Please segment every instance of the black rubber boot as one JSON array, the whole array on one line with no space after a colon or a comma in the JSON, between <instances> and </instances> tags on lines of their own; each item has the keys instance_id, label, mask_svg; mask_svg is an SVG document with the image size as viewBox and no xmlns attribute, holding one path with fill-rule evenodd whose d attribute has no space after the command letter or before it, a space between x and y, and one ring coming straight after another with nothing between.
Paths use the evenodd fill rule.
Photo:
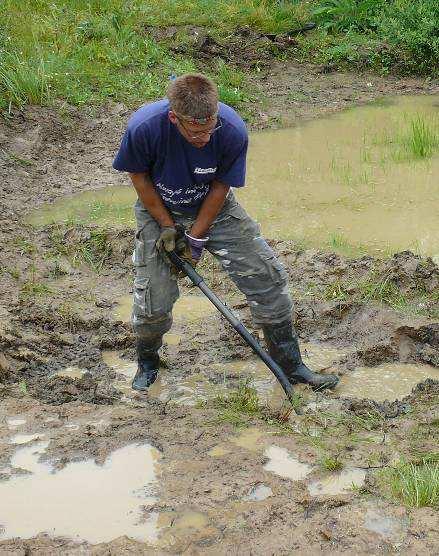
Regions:
<instances>
[{"instance_id":1,"label":"black rubber boot","mask_svg":"<svg viewBox=\"0 0 439 556\"><path fill-rule=\"evenodd\" d=\"M158 349L161 345L161 335L160 338L155 339L155 341L147 341L142 338L137 339L138 369L132 383L132 388L139 391L146 391L155 381L158 375L159 363Z\"/></svg>"},{"instance_id":2,"label":"black rubber boot","mask_svg":"<svg viewBox=\"0 0 439 556\"><path fill-rule=\"evenodd\" d=\"M291 384L302 383L307 383L315 389L335 388L339 380L337 376L321 374L312 371L303 363L297 338L291 320L288 320L281 323L263 325L264 337L271 357L281 366L285 373Z\"/></svg>"}]
</instances>

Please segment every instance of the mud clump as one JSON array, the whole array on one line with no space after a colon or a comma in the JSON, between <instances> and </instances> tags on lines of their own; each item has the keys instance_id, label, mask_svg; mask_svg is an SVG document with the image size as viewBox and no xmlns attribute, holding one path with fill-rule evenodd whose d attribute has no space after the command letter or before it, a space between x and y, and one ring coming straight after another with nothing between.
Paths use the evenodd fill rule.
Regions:
<instances>
[{"instance_id":1,"label":"mud clump","mask_svg":"<svg viewBox=\"0 0 439 556\"><path fill-rule=\"evenodd\" d=\"M121 394L111 384L97 381L88 374L79 379L74 379L67 377L52 377L46 380L40 380L33 383L29 388L30 394L44 402L53 405L60 405L74 401L78 401L100 405L111 405L120 400Z\"/></svg>"},{"instance_id":2,"label":"mud clump","mask_svg":"<svg viewBox=\"0 0 439 556\"><path fill-rule=\"evenodd\" d=\"M310 29L306 28L290 30L290 32L279 34L267 34L259 33L247 26L239 27L232 32L221 36L215 36L203 27L191 25L183 25L179 26L145 26L144 31L158 42L169 42L172 51L179 54L189 55L204 62L216 59L221 59L242 69L267 66L274 57L280 52L292 48L298 44L293 36Z\"/></svg>"}]
</instances>

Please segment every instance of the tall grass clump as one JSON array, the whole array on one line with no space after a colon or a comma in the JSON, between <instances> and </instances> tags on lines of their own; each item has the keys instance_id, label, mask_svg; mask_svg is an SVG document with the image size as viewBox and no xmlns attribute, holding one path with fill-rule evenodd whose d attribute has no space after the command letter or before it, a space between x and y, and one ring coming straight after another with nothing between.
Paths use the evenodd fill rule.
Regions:
<instances>
[{"instance_id":1,"label":"tall grass clump","mask_svg":"<svg viewBox=\"0 0 439 556\"><path fill-rule=\"evenodd\" d=\"M0 107L4 107L9 104L13 104L18 106L22 106L29 103L34 104L47 104L51 98L51 81L46 65L42 59L22 59L16 54L7 52L0 50Z\"/></svg>"},{"instance_id":2,"label":"tall grass clump","mask_svg":"<svg viewBox=\"0 0 439 556\"><path fill-rule=\"evenodd\" d=\"M252 387L248 381L241 381L237 389L223 395L219 395L213 400L213 404L219 411L219 420L223 422L228 422L237 426L243 426L247 421L246 417L260 415L263 407L260 403L256 390Z\"/></svg>"},{"instance_id":3,"label":"tall grass clump","mask_svg":"<svg viewBox=\"0 0 439 556\"><path fill-rule=\"evenodd\" d=\"M439 145L439 136L438 127L428 124L424 118L418 115L411 120L409 131L403 138L403 143L406 151L414 158L423 159L431 157L434 151Z\"/></svg>"},{"instance_id":4,"label":"tall grass clump","mask_svg":"<svg viewBox=\"0 0 439 556\"><path fill-rule=\"evenodd\" d=\"M397 467L384 471L380 478L389 490L391 495L402 502L406 505L412 507L422 507L426 506L439 507L439 463L423 462L418 465L411 463L401 463Z\"/></svg>"}]
</instances>

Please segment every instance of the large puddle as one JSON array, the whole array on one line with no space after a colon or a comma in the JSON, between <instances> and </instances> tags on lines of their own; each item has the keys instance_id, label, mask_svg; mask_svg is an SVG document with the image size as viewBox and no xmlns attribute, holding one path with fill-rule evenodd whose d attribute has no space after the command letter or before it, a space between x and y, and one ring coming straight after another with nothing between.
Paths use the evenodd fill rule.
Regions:
<instances>
[{"instance_id":1,"label":"large puddle","mask_svg":"<svg viewBox=\"0 0 439 556\"><path fill-rule=\"evenodd\" d=\"M247 187L237 191L237 195L251 215L261 222L265 236L297 240L308 245L355 255L366 251L377 255L409 248L422 254L439 256L439 231L437 223L439 157L437 153L427 160L415 159L404 146L404 137L408 137L412 119L419 116L438 133L438 100L433 96L400 97L385 105L376 103L345 111L327 118L315 120L290 129L252 133L249 152ZM130 187L113 187L91 192L87 192L40 209L32 214L30 221L37 225L58 221L87 222L116 226L133 224L132 204L136 195Z\"/></svg>"},{"instance_id":2,"label":"large puddle","mask_svg":"<svg viewBox=\"0 0 439 556\"><path fill-rule=\"evenodd\" d=\"M62 536L94 543L110 541L122 535L142 541L155 541L158 535L157 514L143 516L142 507L150 505L156 500L152 494L156 481L156 464L159 454L151 445L130 445L113 452L103 466L98 465L92 460L71 463L61 470L54 473L51 465L38 461L49 444L41 441L17 450L11 461L11 468L17 468L28 474L13 477L0 483L0 539L17 537L30 538L42 532L55 536Z\"/></svg>"},{"instance_id":3,"label":"large puddle","mask_svg":"<svg viewBox=\"0 0 439 556\"><path fill-rule=\"evenodd\" d=\"M366 398L380 401L401 399L409 394L415 385L429 378L439 380L439 369L426 365L419 365L394 363L390 363L371 368L369 367L360 367L342 377L336 391L338 395L347 397Z\"/></svg>"}]
</instances>

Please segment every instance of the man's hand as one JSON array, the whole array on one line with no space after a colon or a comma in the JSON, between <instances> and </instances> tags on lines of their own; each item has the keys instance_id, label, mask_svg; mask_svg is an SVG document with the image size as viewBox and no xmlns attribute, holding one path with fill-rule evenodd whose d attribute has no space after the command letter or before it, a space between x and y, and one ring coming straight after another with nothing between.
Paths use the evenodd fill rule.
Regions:
<instances>
[{"instance_id":1,"label":"man's hand","mask_svg":"<svg viewBox=\"0 0 439 556\"><path fill-rule=\"evenodd\" d=\"M191 257L196 265L201 257L203 249L209 238L195 238L190 235L185 231L185 237L191 252Z\"/></svg>"},{"instance_id":2,"label":"man's hand","mask_svg":"<svg viewBox=\"0 0 439 556\"><path fill-rule=\"evenodd\" d=\"M177 231L175 227L171 226L166 226L161 228L161 232L159 237L156 242L156 247L158 251L163 252L163 251L168 252L173 251L175 248L177 236Z\"/></svg>"}]
</instances>

